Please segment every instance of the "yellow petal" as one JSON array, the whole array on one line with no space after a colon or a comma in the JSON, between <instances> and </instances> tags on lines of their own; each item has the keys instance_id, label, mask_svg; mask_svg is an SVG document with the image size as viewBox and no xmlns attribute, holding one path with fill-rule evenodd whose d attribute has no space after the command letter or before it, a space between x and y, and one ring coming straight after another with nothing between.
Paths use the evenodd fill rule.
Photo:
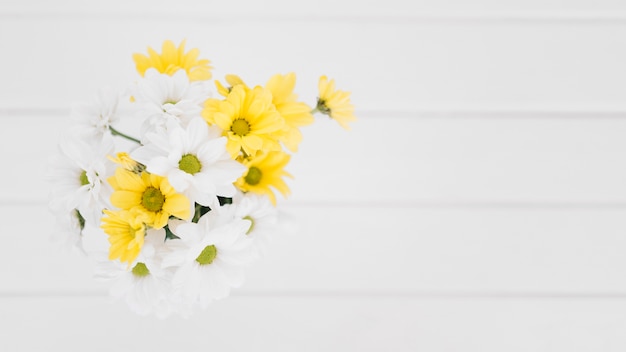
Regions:
<instances>
[{"instance_id":1,"label":"yellow petal","mask_svg":"<svg viewBox=\"0 0 626 352\"><path fill-rule=\"evenodd\" d=\"M170 63L174 63L178 62L177 55L177 50L175 45L171 40L167 40L163 43L162 48L162 55L161 53L162 61L165 62Z\"/></svg>"},{"instance_id":2,"label":"yellow petal","mask_svg":"<svg viewBox=\"0 0 626 352\"><path fill-rule=\"evenodd\" d=\"M140 204L141 204L142 194L137 192L127 191L123 190L113 191L113 193L111 196L111 203L116 207L122 209L128 210Z\"/></svg>"},{"instance_id":3,"label":"yellow petal","mask_svg":"<svg viewBox=\"0 0 626 352\"><path fill-rule=\"evenodd\" d=\"M120 167L116 170L114 175L117 188L120 189L131 191L141 192L145 189L146 185L140 176L130 171Z\"/></svg>"},{"instance_id":4,"label":"yellow petal","mask_svg":"<svg viewBox=\"0 0 626 352\"><path fill-rule=\"evenodd\" d=\"M163 206L163 211L181 219L186 220L191 216L190 211L190 202L188 198L181 194L176 194L166 198L166 200Z\"/></svg>"}]
</instances>

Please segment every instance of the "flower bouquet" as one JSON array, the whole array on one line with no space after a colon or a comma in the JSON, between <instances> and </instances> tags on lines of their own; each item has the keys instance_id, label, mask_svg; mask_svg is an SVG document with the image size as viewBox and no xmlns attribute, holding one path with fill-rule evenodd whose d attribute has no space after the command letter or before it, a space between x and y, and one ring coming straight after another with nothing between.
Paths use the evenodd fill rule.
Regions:
<instances>
[{"instance_id":1,"label":"flower bouquet","mask_svg":"<svg viewBox=\"0 0 626 352\"><path fill-rule=\"evenodd\" d=\"M164 41L161 54L149 47L147 55L134 53L133 57L139 76L124 90L101 89L91 103L77 103L72 108L72 125L58 142L58 152L50 159L49 174L52 183L49 206L58 223L53 237L85 254L95 262L95 277L110 281L111 295L124 300L138 314L154 314L162 318L174 312L186 316L218 299L228 296L231 288L242 285L245 268L266 252L269 241L280 228L281 220L276 208L276 191L286 197L290 191L284 179L293 177L284 169L303 138L299 128L314 122L314 113L327 115L346 128L355 119L348 93L335 89L334 81L322 76L319 81L319 95L314 109L294 95L295 74L276 74L263 86L248 86L239 76L227 75L224 83L211 84L211 68L209 60L199 58L199 49L186 50L184 40L178 47L171 41Z\"/></svg>"}]
</instances>

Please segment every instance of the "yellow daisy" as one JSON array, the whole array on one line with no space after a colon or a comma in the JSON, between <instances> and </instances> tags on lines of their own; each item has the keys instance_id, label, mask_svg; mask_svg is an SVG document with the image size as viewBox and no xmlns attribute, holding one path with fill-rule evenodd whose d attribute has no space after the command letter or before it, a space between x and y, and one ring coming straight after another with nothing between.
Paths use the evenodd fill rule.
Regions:
<instances>
[{"instance_id":1,"label":"yellow daisy","mask_svg":"<svg viewBox=\"0 0 626 352\"><path fill-rule=\"evenodd\" d=\"M145 224L157 229L163 228L167 223L170 216L174 216L178 218L188 220L191 214L191 204L188 198L181 194L177 193L169 183L167 178L145 172L138 174L123 168L118 168L113 176L107 180L115 190L111 196L111 202L114 206L124 210L134 211L145 215Z\"/></svg>"},{"instance_id":2,"label":"yellow daisy","mask_svg":"<svg viewBox=\"0 0 626 352\"><path fill-rule=\"evenodd\" d=\"M249 88L243 81L240 77L236 75L229 74L224 77L226 81L229 85L229 87L224 86L222 83L216 80L215 83L219 94L225 97L229 94L233 87L238 85L242 85L246 91L249 91Z\"/></svg>"},{"instance_id":3,"label":"yellow daisy","mask_svg":"<svg viewBox=\"0 0 626 352\"><path fill-rule=\"evenodd\" d=\"M293 72L286 75L278 74L271 77L265 87L272 93L272 103L285 122L283 128L275 133L275 138L283 142L289 150L296 152L299 144L302 140L302 135L298 127L304 126L313 123L314 119L311 113L311 109L307 104L297 101L297 95L293 92L297 78ZM233 75L226 75L226 82L230 85L227 87L216 80L216 84L219 95L227 96L234 86L240 85L248 92L249 88L239 76Z\"/></svg>"},{"instance_id":4,"label":"yellow daisy","mask_svg":"<svg viewBox=\"0 0 626 352\"><path fill-rule=\"evenodd\" d=\"M133 54L133 59L136 65L137 70L143 77L149 68L155 68L158 72L170 75L170 76L180 69L186 70L188 76L191 81L209 80L212 76L210 70L211 70L210 61L206 59L197 59L200 53L197 48L192 49L185 54L185 41L183 40L178 49L171 40L166 40L162 46L162 53L160 54L150 47L148 47L148 56L137 53Z\"/></svg>"},{"instance_id":5,"label":"yellow daisy","mask_svg":"<svg viewBox=\"0 0 626 352\"><path fill-rule=\"evenodd\" d=\"M350 102L350 93L345 91L335 90L335 84L333 80L328 81L327 76L321 76L319 82L318 87L319 91L319 95L316 110L331 117L339 123L343 128L348 129L350 128L348 123L356 120L354 113L354 107Z\"/></svg>"},{"instance_id":6,"label":"yellow daisy","mask_svg":"<svg viewBox=\"0 0 626 352\"><path fill-rule=\"evenodd\" d=\"M278 133L278 137L290 151L296 152L299 144L302 140L302 134L298 128L313 123L314 119L311 113L311 109L307 104L297 101L297 95L293 92L297 78L293 72L286 75L277 74L271 77L265 86L272 94L272 101L277 110L285 120L285 127Z\"/></svg>"},{"instance_id":7,"label":"yellow daisy","mask_svg":"<svg viewBox=\"0 0 626 352\"><path fill-rule=\"evenodd\" d=\"M284 125L284 120L276 110L272 103L272 96L270 91L261 87L257 87L247 91L243 85L236 85L230 92L225 100L207 99L202 115L209 125L217 125L224 131L223 135L228 138L227 149L233 158L237 157L242 150L246 156L253 156L259 151L265 151L280 150L280 145L272 134L282 129Z\"/></svg>"},{"instance_id":8,"label":"yellow daisy","mask_svg":"<svg viewBox=\"0 0 626 352\"><path fill-rule=\"evenodd\" d=\"M145 170L145 166L130 158L129 154L125 152L118 152L115 157L111 156L108 156L108 159L114 162L122 167L127 170L132 172L139 173Z\"/></svg>"},{"instance_id":9,"label":"yellow daisy","mask_svg":"<svg viewBox=\"0 0 626 352\"><path fill-rule=\"evenodd\" d=\"M291 193L283 177L293 178L292 175L285 171L284 168L290 160L290 155L283 152L270 152L258 156L249 160L243 160L243 164L248 168L246 175L237 180L236 185L241 191L267 195L275 206L276 198L274 193L274 189L278 190L285 197Z\"/></svg>"},{"instance_id":10,"label":"yellow daisy","mask_svg":"<svg viewBox=\"0 0 626 352\"><path fill-rule=\"evenodd\" d=\"M109 236L109 241L111 245L109 252L109 260L120 259L121 262L126 262L130 265L135 260L139 254L143 245L146 231L145 221L148 220L144 213L133 210L130 211L126 210L114 211L104 210L104 214L108 217L103 217L101 227Z\"/></svg>"}]
</instances>

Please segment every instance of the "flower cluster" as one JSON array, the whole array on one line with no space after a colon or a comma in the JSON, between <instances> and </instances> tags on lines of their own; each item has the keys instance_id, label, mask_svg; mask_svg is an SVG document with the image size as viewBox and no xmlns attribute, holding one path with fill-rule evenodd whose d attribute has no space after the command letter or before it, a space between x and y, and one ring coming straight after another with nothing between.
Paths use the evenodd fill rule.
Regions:
<instances>
[{"instance_id":1,"label":"flower cluster","mask_svg":"<svg viewBox=\"0 0 626 352\"><path fill-rule=\"evenodd\" d=\"M177 47L172 41L165 41L160 53L149 47L148 54L133 54L139 77L123 91L102 88L91 102L75 104L72 108L72 125L58 143L58 151L50 160L49 174L51 181L50 208L57 220L56 238L96 260L96 276L111 281L111 295L122 299L136 312L164 317L171 313L189 314L198 308L205 308L211 301L228 296L231 288L241 285L245 268L265 252L269 241L280 225L276 204L276 192L286 197L290 192L285 179L292 177L285 169L302 139L300 128L314 122L314 113L325 114L346 128L355 119L349 93L335 89L334 81L322 76L319 81L319 95L314 108L299 100L295 92L296 74L275 74L263 86L246 84L239 76L227 75L224 82L212 82L210 60L200 59L198 48L186 51L184 41Z\"/></svg>"}]
</instances>

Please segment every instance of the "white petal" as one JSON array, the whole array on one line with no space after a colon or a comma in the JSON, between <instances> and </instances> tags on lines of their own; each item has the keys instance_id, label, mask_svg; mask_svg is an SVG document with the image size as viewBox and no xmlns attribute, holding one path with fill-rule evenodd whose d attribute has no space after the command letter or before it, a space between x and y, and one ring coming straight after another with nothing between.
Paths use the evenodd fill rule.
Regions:
<instances>
[{"instance_id":1,"label":"white petal","mask_svg":"<svg viewBox=\"0 0 626 352\"><path fill-rule=\"evenodd\" d=\"M168 175L169 171L177 168L177 165L173 165L170 159L166 157L162 156L156 156L151 159L146 165L149 172L159 175L164 176Z\"/></svg>"},{"instance_id":2,"label":"white petal","mask_svg":"<svg viewBox=\"0 0 626 352\"><path fill-rule=\"evenodd\" d=\"M200 145L208 140L208 136L209 132L207 123L201 118L193 118L190 122L186 129L186 138L188 142L188 146L193 150L196 150Z\"/></svg>"}]
</instances>

